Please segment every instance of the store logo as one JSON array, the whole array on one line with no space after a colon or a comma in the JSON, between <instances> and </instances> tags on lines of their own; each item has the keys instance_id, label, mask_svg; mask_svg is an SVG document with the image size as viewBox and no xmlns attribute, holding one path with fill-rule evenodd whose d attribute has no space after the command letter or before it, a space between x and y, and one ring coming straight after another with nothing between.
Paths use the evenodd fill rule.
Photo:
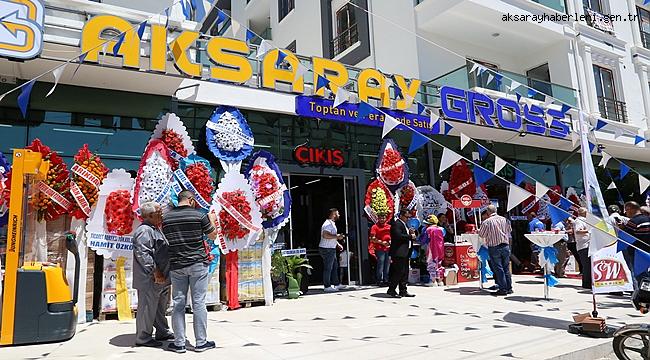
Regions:
<instances>
[{"instance_id":1,"label":"store logo","mask_svg":"<svg viewBox=\"0 0 650 360\"><path fill-rule=\"evenodd\" d=\"M19 59L31 59L39 55L42 51L43 35L44 13L44 7L40 0L0 0L0 57Z\"/></svg>"},{"instance_id":2,"label":"store logo","mask_svg":"<svg viewBox=\"0 0 650 360\"><path fill-rule=\"evenodd\" d=\"M336 149L328 149L312 147L302 145L294 148L294 157L297 162L302 165L327 166L341 168L345 162L342 150Z\"/></svg>"}]
</instances>

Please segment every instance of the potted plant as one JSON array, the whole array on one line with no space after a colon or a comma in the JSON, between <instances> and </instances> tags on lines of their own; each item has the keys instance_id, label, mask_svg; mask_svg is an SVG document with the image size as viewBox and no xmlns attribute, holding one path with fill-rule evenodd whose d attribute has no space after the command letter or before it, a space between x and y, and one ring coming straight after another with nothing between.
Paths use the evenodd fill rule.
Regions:
<instances>
[{"instance_id":1,"label":"potted plant","mask_svg":"<svg viewBox=\"0 0 650 360\"><path fill-rule=\"evenodd\" d=\"M299 271L303 268L310 269L314 268L308 264L309 260L298 256L291 256L285 258L287 266L288 290L290 299L294 299L299 297L300 293L300 285L303 274Z\"/></svg>"},{"instance_id":2,"label":"potted plant","mask_svg":"<svg viewBox=\"0 0 650 360\"><path fill-rule=\"evenodd\" d=\"M276 251L272 253L271 268L271 277L272 279L274 296L286 296L287 292L287 263L285 259L282 255L280 251Z\"/></svg>"}]
</instances>

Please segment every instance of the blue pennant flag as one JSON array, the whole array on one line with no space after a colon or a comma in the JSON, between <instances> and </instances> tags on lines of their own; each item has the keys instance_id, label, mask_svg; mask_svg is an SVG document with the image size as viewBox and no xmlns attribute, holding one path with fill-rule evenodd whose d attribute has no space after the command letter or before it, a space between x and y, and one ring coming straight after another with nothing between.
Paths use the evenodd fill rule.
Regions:
<instances>
[{"instance_id":1,"label":"blue pennant flag","mask_svg":"<svg viewBox=\"0 0 650 360\"><path fill-rule=\"evenodd\" d=\"M328 86L330 82L328 79L318 74L317 79L316 91L320 90L320 89Z\"/></svg>"},{"instance_id":2,"label":"blue pennant flag","mask_svg":"<svg viewBox=\"0 0 650 360\"><path fill-rule=\"evenodd\" d=\"M87 55L87 53L83 53L79 55L78 59L80 64L84 62Z\"/></svg>"},{"instance_id":3,"label":"blue pennant flag","mask_svg":"<svg viewBox=\"0 0 650 360\"><path fill-rule=\"evenodd\" d=\"M477 187L481 186L483 184L492 178L494 175L493 173L480 166L476 165L474 167L474 175L476 186Z\"/></svg>"},{"instance_id":4,"label":"blue pennant flag","mask_svg":"<svg viewBox=\"0 0 650 360\"><path fill-rule=\"evenodd\" d=\"M635 251L634 264L634 274L639 275L647 271L650 266L650 254L640 250L636 249Z\"/></svg>"},{"instance_id":5,"label":"blue pennant flag","mask_svg":"<svg viewBox=\"0 0 650 360\"><path fill-rule=\"evenodd\" d=\"M617 236L619 240L617 242L617 252L626 250L629 246L629 245L634 244L637 239L623 230L617 230Z\"/></svg>"},{"instance_id":6,"label":"blue pennant flag","mask_svg":"<svg viewBox=\"0 0 650 360\"><path fill-rule=\"evenodd\" d=\"M495 82L497 89L500 89L502 83L503 75L499 74L500 73L495 73L494 76Z\"/></svg>"},{"instance_id":7,"label":"blue pennant flag","mask_svg":"<svg viewBox=\"0 0 650 360\"><path fill-rule=\"evenodd\" d=\"M182 9L182 11L186 19L187 20L191 20L191 12L190 3L186 4L186 0L181 0L180 2Z\"/></svg>"},{"instance_id":8,"label":"blue pennant flag","mask_svg":"<svg viewBox=\"0 0 650 360\"><path fill-rule=\"evenodd\" d=\"M201 22L205 17L206 13L202 0L190 0L193 8L194 8L195 12L195 19L193 19L197 22Z\"/></svg>"},{"instance_id":9,"label":"blue pennant flag","mask_svg":"<svg viewBox=\"0 0 650 360\"><path fill-rule=\"evenodd\" d=\"M278 53L278 57L276 63L276 67L280 67L284 61L287 56L288 55L283 52L285 51L279 50ZM319 80L320 82L320 78L319 76ZM318 88L317 89L318 91Z\"/></svg>"},{"instance_id":10,"label":"blue pennant flag","mask_svg":"<svg viewBox=\"0 0 650 360\"><path fill-rule=\"evenodd\" d=\"M619 178L622 180L629 172L630 171L630 167L626 165L627 164L621 162L620 165L620 169L619 167L620 173Z\"/></svg>"},{"instance_id":11,"label":"blue pennant flag","mask_svg":"<svg viewBox=\"0 0 650 360\"><path fill-rule=\"evenodd\" d=\"M126 33L121 33L119 36L118 40L115 44L113 48L113 54L114 56L118 56L120 48L124 41Z\"/></svg>"},{"instance_id":12,"label":"blue pennant flag","mask_svg":"<svg viewBox=\"0 0 650 360\"><path fill-rule=\"evenodd\" d=\"M571 108L570 106L566 104L562 104L561 111L562 114L566 114L566 112L568 112Z\"/></svg>"},{"instance_id":13,"label":"blue pennant flag","mask_svg":"<svg viewBox=\"0 0 650 360\"><path fill-rule=\"evenodd\" d=\"M445 135L449 135L449 134L453 128L454 127L450 124L446 122L444 124L444 133Z\"/></svg>"},{"instance_id":14,"label":"blue pennant flag","mask_svg":"<svg viewBox=\"0 0 650 360\"><path fill-rule=\"evenodd\" d=\"M650 3L650 0L644 0L643 3L643 5L646 5Z\"/></svg>"},{"instance_id":15,"label":"blue pennant flag","mask_svg":"<svg viewBox=\"0 0 650 360\"><path fill-rule=\"evenodd\" d=\"M608 125L606 122L600 119L599 118L595 127L595 130L599 130Z\"/></svg>"},{"instance_id":16,"label":"blue pennant flag","mask_svg":"<svg viewBox=\"0 0 650 360\"><path fill-rule=\"evenodd\" d=\"M516 94L517 102L519 103L521 100L521 95L518 93L514 93Z\"/></svg>"},{"instance_id":17,"label":"blue pennant flag","mask_svg":"<svg viewBox=\"0 0 650 360\"><path fill-rule=\"evenodd\" d=\"M480 159L483 160L487 154L488 150L486 148L479 144L477 144L479 155Z\"/></svg>"},{"instance_id":18,"label":"blue pennant flag","mask_svg":"<svg viewBox=\"0 0 650 360\"><path fill-rule=\"evenodd\" d=\"M254 32L249 29L247 29L246 32L246 41L249 42L256 36Z\"/></svg>"},{"instance_id":19,"label":"blue pennant flag","mask_svg":"<svg viewBox=\"0 0 650 360\"><path fill-rule=\"evenodd\" d=\"M139 27L137 31L139 37L142 41L143 38L147 23L148 22L144 21L139 25Z\"/></svg>"},{"instance_id":20,"label":"blue pennant flag","mask_svg":"<svg viewBox=\"0 0 650 360\"><path fill-rule=\"evenodd\" d=\"M400 87L396 85L393 86L393 87L395 94L396 98L403 99L404 99L404 97L402 91Z\"/></svg>"},{"instance_id":21,"label":"blue pennant flag","mask_svg":"<svg viewBox=\"0 0 650 360\"><path fill-rule=\"evenodd\" d=\"M570 216L571 215L567 212L551 204L549 204L548 209L552 222L553 226L569 218Z\"/></svg>"},{"instance_id":22,"label":"blue pennant flag","mask_svg":"<svg viewBox=\"0 0 650 360\"><path fill-rule=\"evenodd\" d=\"M362 100L359 104L358 109L357 122L363 119L369 115L370 113L374 111L374 107L367 103L363 101ZM319 77L320 79L320 74Z\"/></svg>"},{"instance_id":23,"label":"blue pennant flag","mask_svg":"<svg viewBox=\"0 0 650 360\"><path fill-rule=\"evenodd\" d=\"M417 111L418 115L421 115L425 110L425 106L418 102L417 105Z\"/></svg>"},{"instance_id":24,"label":"blue pennant flag","mask_svg":"<svg viewBox=\"0 0 650 360\"><path fill-rule=\"evenodd\" d=\"M515 172L514 183L519 186L519 185L525 180L526 176L523 172L522 173L519 169L515 168Z\"/></svg>"},{"instance_id":25,"label":"blue pennant flag","mask_svg":"<svg viewBox=\"0 0 650 360\"><path fill-rule=\"evenodd\" d=\"M35 83L35 80L31 80L21 88L21 93L19 94L17 99L18 105L24 118L26 118L27 109L29 104L32 89Z\"/></svg>"},{"instance_id":26,"label":"blue pennant flag","mask_svg":"<svg viewBox=\"0 0 650 360\"><path fill-rule=\"evenodd\" d=\"M647 140L643 137L638 135L635 135L635 137L634 144L637 145L642 142L646 141Z\"/></svg>"},{"instance_id":27,"label":"blue pennant flag","mask_svg":"<svg viewBox=\"0 0 650 360\"><path fill-rule=\"evenodd\" d=\"M223 22L226 21L226 15L222 10L218 10L218 14L216 22L217 26L218 25Z\"/></svg>"},{"instance_id":28,"label":"blue pennant flag","mask_svg":"<svg viewBox=\"0 0 650 360\"><path fill-rule=\"evenodd\" d=\"M414 152L426 144L429 140L430 139L426 136L417 131L413 131L412 134L411 142L409 147L408 154L410 154Z\"/></svg>"},{"instance_id":29,"label":"blue pennant flag","mask_svg":"<svg viewBox=\"0 0 650 360\"><path fill-rule=\"evenodd\" d=\"M595 149L596 145L590 142L588 142L589 148L589 152L592 153L593 153L594 149Z\"/></svg>"},{"instance_id":30,"label":"blue pennant flag","mask_svg":"<svg viewBox=\"0 0 650 360\"><path fill-rule=\"evenodd\" d=\"M528 89L528 97L530 98L534 97L537 93L534 89Z\"/></svg>"},{"instance_id":31,"label":"blue pennant flag","mask_svg":"<svg viewBox=\"0 0 650 360\"><path fill-rule=\"evenodd\" d=\"M571 208L572 204L571 201L563 197L561 197L559 207L564 210L567 211Z\"/></svg>"}]
</instances>

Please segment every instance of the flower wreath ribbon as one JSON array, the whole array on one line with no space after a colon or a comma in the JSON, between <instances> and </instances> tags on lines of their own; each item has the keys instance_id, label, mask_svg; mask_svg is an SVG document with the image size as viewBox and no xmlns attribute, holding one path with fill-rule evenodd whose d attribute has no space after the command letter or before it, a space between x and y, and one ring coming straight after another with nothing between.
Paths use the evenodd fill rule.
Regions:
<instances>
[{"instance_id":1,"label":"flower wreath ribbon","mask_svg":"<svg viewBox=\"0 0 650 360\"><path fill-rule=\"evenodd\" d=\"M280 198L283 197L284 193L287 189L285 184L282 184L280 188L274 193L257 201L260 206L263 206L274 201L275 201Z\"/></svg>"},{"instance_id":2,"label":"flower wreath ribbon","mask_svg":"<svg viewBox=\"0 0 650 360\"><path fill-rule=\"evenodd\" d=\"M219 216L215 216L215 227L217 235L217 239L221 245L221 247L224 251L228 248L221 230L220 219L219 221Z\"/></svg>"},{"instance_id":3,"label":"flower wreath ribbon","mask_svg":"<svg viewBox=\"0 0 650 360\"><path fill-rule=\"evenodd\" d=\"M38 190L42 192L46 195L53 201L66 210L72 209L73 204L55 190L42 181L40 181L37 185Z\"/></svg>"},{"instance_id":4,"label":"flower wreath ribbon","mask_svg":"<svg viewBox=\"0 0 650 360\"><path fill-rule=\"evenodd\" d=\"M179 170L174 171L174 175L178 180L183 187L188 190L194 193L196 197L198 203L203 209L207 210L210 208L210 204L202 197L181 169L177 169Z\"/></svg>"},{"instance_id":5,"label":"flower wreath ribbon","mask_svg":"<svg viewBox=\"0 0 650 360\"><path fill-rule=\"evenodd\" d=\"M240 129L232 129L225 126L219 123L212 122L211 120L206 123L206 127L212 130L220 132L224 132L229 133L239 138L245 145L254 146L254 139L246 134Z\"/></svg>"},{"instance_id":6,"label":"flower wreath ribbon","mask_svg":"<svg viewBox=\"0 0 650 360\"><path fill-rule=\"evenodd\" d=\"M394 164L390 166L377 169L378 172L383 173L394 170L404 165L405 162L402 158L401 160Z\"/></svg>"},{"instance_id":7,"label":"flower wreath ribbon","mask_svg":"<svg viewBox=\"0 0 650 360\"><path fill-rule=\"evenodd\" d=\"M377 223L378 221L378 217L376 213L369 204L364 207L364 210L372 222Z\"/></svg>"},{"instance_id":8,"label":"flower wreath ribbon","mask_svg":"<svg viewBox=\"0 0 650 360\"><path fill-rule=\"evenodd\" d=\"M160 194L156 197L155 202L159 203L160 204L163 200L166 196L167 197L171 189L171 181L169 181L165 187L163 189Z\"/></svg>"},{"instance_id":9,"label":"flower wreath ribbon","mask_svg":"<svg viewBox=\"0 0 650 360\"><path fill-rule=\"evenodd\" d=\"M182 191L182 188L178 181L174 179L171 183L171 189L174 194L177 195Z\"/></svg>"},{"instance_id":10,"label":"flower wreath ribbon","mask_svg":"<svg viewBox=\"0 0 650 360\"><path fill-rule=\"evenodd\" d=\"M417 193L416 193L411 201L407 206L407 210L412 210L416 205L418 201L418 197Z\"/></svg>"},{"instance_id":11,"label":"flower wreath ribbon","mask_svg":"<svg viewBox=\"0 0 650 360\"><path fill-rule=\"evenodd\" d=\"M233 207L228 201L223 198L221 194L218 194L216 197L217 200L224 209L232 216L251 232L257 232L261 229L256 226L248 220Z\"/></svg>"},{"instance_id":12,"label":"flower wreath ribbon","mask_svg":"<svg viewBox=\"0 0 650 360\"><path fill-rule=\"evenodd\" d=\"M85 215L89 217L91 210L90 205L80 189L74 180L70 180L70 191L75 201L79 206Z\"/></svg>"},{"instance_id":13,"label":"flower wreath ribbon","mask_svg":"<svg viewBox=\"0 0 650 360\"><path fill-rule=\"evenodd\" d=\"M171 156L174 160L179 161L184 157L175 151L171 149L168 149L168 154L169 152L170 158Z\"/></svg>"},{"instance_id":14,"label":"flower wreath ribbon","mask_svg":"<svg viewBox=\"0 0 650 360\"><path fill-rule=\"evenodd\" d=\"M101 182L99 178L83 167L75 163L71 169L72 172L90 183L98 189L101 184Z\"/></svg>"}]
</instances>

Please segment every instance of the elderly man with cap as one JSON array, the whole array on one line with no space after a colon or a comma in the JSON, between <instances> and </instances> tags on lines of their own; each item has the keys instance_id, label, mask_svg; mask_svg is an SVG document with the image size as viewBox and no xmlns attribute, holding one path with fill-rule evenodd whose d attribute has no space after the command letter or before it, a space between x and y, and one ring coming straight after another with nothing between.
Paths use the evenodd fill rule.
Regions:
<instances>
[{"instance_id":1,"label":"elderly man with cap","mask_svg":"<svg viewBox=\"0 0 650 360\"><path fill-rule=\"evenodd\" d=\"M160 229L162 221L162 211L160 205L155 202L147 202L140 205L140 213L143 219L142 223L135 231L133 237L133 253L134 257L133 270L133 286L138 292L138 303L136 319L136 346L157 347L163 346L161 340L169 340L175 337L170 330L165 314L169 304L170 290L168 244ZM152 338L154 326L156 330L156 338Z\"/></svg>"},{"instance_id":2,"label":"elderly man with cap","mask_svg":"<svg viewBox=\"0 0 650 360\"><path fill-rule=\"evenodd\" d=\"M444 267L441 265L444 258L444 233L442 228L438 226L438 219L435 215L431 215L422 222L427 226L424 236L425 242L427 243L426 248L427 270L429 273L431 281L428 285L431 286L444 286L443 280L444 276Z\"/></svg>"}]
</instances>

